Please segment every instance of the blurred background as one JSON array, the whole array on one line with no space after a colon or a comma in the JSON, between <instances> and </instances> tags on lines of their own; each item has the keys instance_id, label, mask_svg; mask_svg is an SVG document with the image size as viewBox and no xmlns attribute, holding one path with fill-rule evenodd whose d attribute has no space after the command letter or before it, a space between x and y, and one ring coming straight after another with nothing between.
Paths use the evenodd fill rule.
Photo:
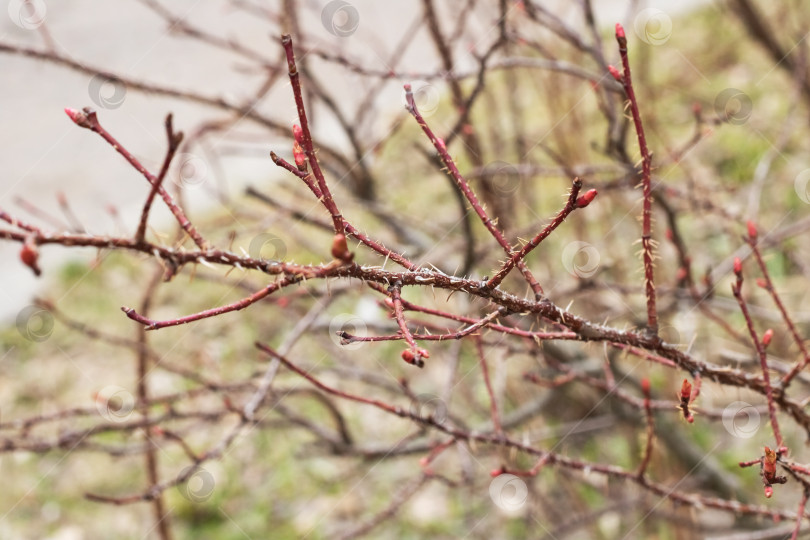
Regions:
<instances>
[{"instance_id":1,"label":"blurred background","mask_svg":"<svg viewBox=\"0 0 810 540\"><path fill-rule=\"evenodd\" d=\"M511 243L532 238L560 210L575 175L600 193L592 205L576 212L526 260L550 300L564 310L620 330L644 328L646 313L639 248L639 150L621 87L607 69L621 64L613 30L618 21L627 29L633 76L653 158L656 271L662 339L698 360L753 379L762 373L730 286L733 257L745 260L747 298L757 328L777 331L767 354L774 377L783 376L804 357L768 293L753 286L761 273L743 239L747 219L758 223L767 268L800 335L809 330L810 182L807 36L810 14L801 1L708 0L666 1L246 0L8 0L0 18L0 164L0 209L50 232L131 238L150 186L100 137L73 124L62 109L93 107L102 123L150 172L160 169L166 149L166 114L186 136L167 176L166 186L213 245L250 257L313 264L330 261L330 217L296 177L272 164L271 151L292 162L292 127L298 120L279 35L291 33L319 158L344 215L361 230L425 268L477 279L493 275L505 257L447 176L430 143L405 109L404 83L412 83L418 107ZM0 242L0 474L0 537L69 540L97 538L737 538L789 538L802 490L793 480L765 500L757 470L738 468L773 443L764 396L745 388L704 381L691 425L680 414L678 393L687 374L611 344L525 339L482 331L480 352L467 341L428 342L432 359L422 371L401 361L402 342L347 343L335 334L390 335L399 332L382 295L356 280L311 280L236 313L147 334L120 312L121 306L149 306L155 319L173 318L233 302L266 286L273 275L192 264L164 283L165 268L144 254L42 244L39 279L20 261L20 244ZM497 445L476 445L324 394L283 369L260 393L270 365L252 344L266 341L333 386L477 433L495 434L490 404L496 402L508 437L576 460L633 471L644 449L646 424L637 402L643 377L652 381L657 441L649 475L669 491L696 497L681 505L626 481L582 467L551 466L506 485L493 470L531 471L537 458ZM481 298L413 287L402 292L408 301L479 320L492 310ZM147 238L159 245L193 248L162 204L154 204ZM808 428L781 412L786 443L802 463ZM411 324L423 334L459 331L456 323L413 312ZM503 323L527 333L560 329L539 317L511 314ZM352 240L359 264L399 268ZM514 270L501 286L520 298L533 296ZM790 389L803 405L810 379L801 372ZM259 421L248 427L241 412L258 395ZM491 378L485 385L480 366L489 362Z\"/></svg>"}]
</instances>

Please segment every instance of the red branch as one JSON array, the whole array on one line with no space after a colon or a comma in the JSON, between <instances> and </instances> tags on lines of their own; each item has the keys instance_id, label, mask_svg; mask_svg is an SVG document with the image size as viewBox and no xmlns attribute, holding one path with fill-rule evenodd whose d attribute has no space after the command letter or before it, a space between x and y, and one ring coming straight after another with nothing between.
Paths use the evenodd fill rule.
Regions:
<instances>
[{"instance_id":1,"label":"red branch","mask_svg":"<svg viewBox=\"0 0 810 540\"><path fill-rule=\"evenodd\" d=\"M647 145L637 100L632 83L630 66L627 47L627 41L623 27L617 22L616 27L616 35L624 73L619 80L622 84L629 101L642 158L642 178L643 200L642 223L642 245L647 305L648 329L656 337L658 333L658 325L656 305L656 295L654 278L652 228L651 223L652 188L651 183L651 155Z\"/></svg>"}]
</instances>

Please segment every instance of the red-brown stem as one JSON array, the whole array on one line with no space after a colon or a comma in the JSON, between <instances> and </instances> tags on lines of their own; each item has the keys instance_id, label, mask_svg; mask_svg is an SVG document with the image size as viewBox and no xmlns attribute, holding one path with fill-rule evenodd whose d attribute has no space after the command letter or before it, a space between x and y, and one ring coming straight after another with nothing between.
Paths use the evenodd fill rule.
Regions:
<instances>
[{"instance_id":1,"label":"red-brown stem","mask_svg":"<svg viewBox=\"0 0 810 540\"><path fill-rule=\"evenodd\" d=\"M158 185L158 191L167 206L183 229L201 250L205 250L209 248L208 244L188 219L183 211L174 201L170 194L158 183L158 179L143 166L140 161L136 158L108 132L99 123L96 112L89 108L84 108L81 112L71 109L64 110L75 124L91 130L99 135L120 154L139 172L143 175L152 186Z\"/></svg>"},{"instance_id":2,"label":"red-brown stem","mask_svg":"<svg viewBox=\"0 0 810 540\"><path fill-rule=\"evenodd\" d=\"M134 308L122 307L121 309L129 318L146 326L146 330L153 330L185 324L203 319L217 316L226 313L243 309L251 305L272 293L291 284L296 283L302 280L303 276L296 276L292 277L287 277L269 285L251 295L231 304L214 308L175 319L160 321L155 321L137 313Z\"/></svg>"},{"instance_id":3,"label":"red-brown stem","mask_svg":"<svg viewBox=\"0 0 810 540\"><path fill-rule=\"evenodd\" d=\"M413 116L436 150L451 177L467 199L487 229L508 255L512 256L512 248L502 232L498 228L489 217L481 205L477 197L470 187L468 183L460 173L456 165L450 156L443 141L435 135L418 110L415 103L410 83L405 85L407 108L409 113ZM529 284L538 299L542 297L543 289L528 269L522 260L517 262L517 266Z\"/></svg>"},{"instance_id":4,"label":"red-brown stem","mask_svg":"<svg viewBox=\"0 0 810 540\"><path fill-rule=\"evenodd\" d=\"M135 242L144 242L149 213L154 200L168 172L172 160L183 139L183 132L175 133L173 129L172 114L168 114L165 123L168 142L167 152L162 166L158 175L153 183L142 210L139 225L135 235Z\"/></svg>"},{"instance_id":5,"label":"red-brown stem","mask_svg":"<svg viewBox=\"0 0 810 540\"><path fill-rule=\"evenodd\" d=\"M301 171L294 165L288 162L279 156L274 152L271 151L270 156L274 164L290 172L302 180L318 199L320 199L322 195L321 190L313 179L311 174L305 171Z\"/></svg>"},{"instance_id":6,"label":"red-brown stem","mask_svg":"<svg viewBox=\"0 0 810 540\"><path fill-rule=\"evenodd\" d=\"M492 386L486 361L485 354L480 337L476 337L474 340L479 361L481 368L484 381L490 401L490 408L491 416L495 433L499 435L503 435L503 432L494 392Z\"/></svg>"},{"instance_id":7,"label":"red-brown stem","mask_svg":"<svg viewBox=\"0 0 810 540\"><path fill-rule=\"evenodd\" d=\"M445 334L411 334L412 338L417 341L421 340L428 341L442 341L460 339L469 335L486 326L493 320L503 313L501 310L496 310L480 320L459 331ZM398 334L379 336L355 336L343 331L338 333L341 338L346 344L358 342L369 342L396 341L404 339L404 334ZM568 334L559 333L553 334L549 333L545 339L555 339L562 334L563 338L575 339L575 335L569 338Z\"/></svg>"},{"instance_id":8,"label":"red-brown stem","mask_svg":"<svg viewBox=\"0 0 810 540\"><path fill-rule=\"evenodd\" d=\"M416 344L410 331L407 327L407 324L404 319L401 295L401 282L397 282L390 289L392 301L393 301L394 315L403 337L410 347L415 351L416 347Z\"/></svg>"},{"instance_id":9,"label":"red-brown stem","mask_svg":"<svg viewBox=\"0 0 810 540\"><path fill-rule=\"evenodd\" d=\"M452 437L445 441L438 444L433 447L427 456L423 457L420 461L420 466L425 469L443 452L453 444L456 442L456 438Z\"/></svg>"},{"instance_id":10,"label":"red-brown stem","mask_svg":"<svg viewBox=\"0 0 810 540\"><path fill-rule=\"evenodd\" d=\"M780 312L785 323L794 341L799 348L802 355L802 360L796 363L789 373L784 376L782 380L783 390L786 389L795 376L810 362L810 355L803 340L799 334L791 317L788 313L777 292L774 286L769 273L758 246L756 236L747 235L745 238L760 269L765 283L765 288L769 293Z\"/></svg>"},{"instance_id":11,"label":"red-brown stem","mask_svg":"<svg viewBox=\"0 0 810 540\"><path fill-rule=\"evenodd\" d=\"M286 34L280 39L286 55L290 79L302 132L302 138L301 143L314 176L323 195L321 201L332 217L336 234L344 234L344 221L335 203L317 159L308 122L301 89L298 70L296 66L292 40L290 34Z\"/></svg>"},{"instance_id":12,"label":"red-brown stem","mask_svg":"<svg viewBox=\"0 0 810 540\"><path fill-rule=\"evenodd\" d=\"M486 283L486 287L491 288L497 287L514 267L518 262L523 261L525 257L556 229L564 221L567 216L577 208L577 198L583 184L579 178L575 178L566 204L553 220L541 231L518 251L511 253L510 257L499 271Z\"/></svg>"},{"instance_id":13,"label":"red-brown stem","mask_svg":"<svg viewBox=\"0 0 810 540\"><path fill-rule=\"evenodd\" d=\"M783 445L783 441L777 420L772 388L765 349L758 336L745 301L742 297L741 290L743 279L741 268L739 268L739 261L735 261L735 265L736 283L732 283L732 291L744 316L750 335L759 356L763 376L770 419L776 442L776 447L780 449Z\"/></svg>"},{"instance_id":14,"label":"red-brown stem","mask_svg":"<svg viewBox=\"0 0 810 540\"><path fill-rule=\"evenodd\" d=\"M645 277L648 323L648 329L653 335L658 336L658 325L656 305L656 295L654 277L651 214L652 197L651 174L651 155L648 148L638 105L632 83L630 66L627 47L627 40L621 24L616 23L616 35L624 73L621 81L629 101L642 159L642 181L643 199L642 222L642 252Z\"/></svg>"},{"instance_id":15,"label":"red-brown stem","mask_svg":"<svg viewBox=\"0 0 810 540\"><path fill-rule=\"evenodd\" d=\"M394 406L384 402L344 392L325 384L306 371L297 366L268 346L257 342L256 347L279 361L286 367L308 381L317 388L326 393L344 399L373 406L390 414L422 424L460 440L505 446L537 457L546 463L580 471L588 470L592 473L633 482L654 494L668 498L673 502L737 512L770 516L778 515L784 517L789 516L784 512L761 506L757 506L680 492L671 487L639 478L635 473L616 466L582 461L539 449L507 437L499 437L493 434L469 432L457 429L428 417L409 411L407 407Z\"/></svg>"},{"instance_id":16,"label":"red-brown stem","mask_svg":"<svg viewBox=\"0 0 810 540\"><path fill-rule=\"evenodd\" d=\"M643 405L646 421L646 440L644 453L637 474L642 479L651 460L653 447L654 429L654 420L651 405L651 396L649 380L645 378L641 381L641 385L644 397L643 401Z\"/></svg>"}]
</instances>

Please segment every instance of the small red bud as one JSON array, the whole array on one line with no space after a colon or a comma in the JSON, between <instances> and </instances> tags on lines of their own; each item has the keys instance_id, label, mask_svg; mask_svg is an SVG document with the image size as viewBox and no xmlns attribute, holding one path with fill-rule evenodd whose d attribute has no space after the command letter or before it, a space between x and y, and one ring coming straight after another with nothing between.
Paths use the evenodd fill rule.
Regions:
<instances>
[{"instance_id":1,"label":"small red bud","mask_svg":"<svg viewBox=\"0 0 810 540\"><path fill-rule=\"evenodd\" d=\"M733 265L734 273L738 275L742 273L742 263L739 257L735 257Z\"/></svg>"},{"instance_id":2,"label":"small red bud","mask_svg":"<svg viewBox=\"0 0 810 540\"><path fill-rule=\"evenodd\" d=\"M768 286L768 282L763 278L757 278L756 282L758 286L762 288L767 290L769 288Z\"/></svg>"},{"instance_id":3,"label":"small red bud","mask_svg":"<svg viewBox=\"0 0 810 540\"><path fill-rule=\"evenodd\" d=\"M756 224L752 221L748 220L750 221L747 221L747 225L748 235L751 240L756 240L757 238L757 229Z\"/></svg>"},{"instance_id":4,"label":"small red bud","mask_svg":"<svg viewBox=\"0 0 810 540\"><path fill-rule=\"evenodd\" d=\"M772 329L767 329L762 338L762 343L764 347L768 347L773 337L774 333Z\"/></svg>"},{"instance_id":5,"label":"small red bud","mask_svg":"<svg viewBox=\"0 0 810 540\"><path fill-rule=\"evenodd\" d=\"M296 165L300 171L306 171L306 163L307 163L305 154L300 144L296 141L293 145L293 154Z\"/></svg>"},{"instance_id":6,"label":"small red bud","mask_svg":"<svg viewBox=\"0 0 810 540\"><path fill-rule=\"evenodd\" d=\"M584 194L578 197L575 204L577 208L585 208L593 201L597 194L597 189L591 189Z\"/></svg>"},{"instance_id":7,"label":"small red bud","mask_svg":"<svg viewBox=\"0 0 810 540\"><path fill-rule=\"evenodd\" d=\"M622 25L620 23L616 23L615 29L616 37L619 38L625 38L625 32Z\"/></svg>"},{"instance_id":8,"label":"small red bud","mask_svg":"<svg viewBox=\"0 0 810 540\"><path fill-rule=\"evenodd\" d=\"M302 128L298 125L294 124L292 129L294 137L295 143L296 141L299 145L303 143L303 132Z\"/></svg>"},{"instance_id":9,"label":"small red bud","mask_svg":"<svg viewBox=\"0 0 810 540\"><path fill-rule=\"evenodd\" d=\"M691 398L692 386L688 379L684 379L682 385L680 393L680 399L688 403Z\"/></svg>"},{"instance_id":10,"label":"small red bud","mask_svg":"<svg viewBox=\"0 0 810 540\"><path fill-rule=\"evenodd\" d=\"M615 66L609 64L608 69L608 70L611 75L617 81L621 83L623 82L623 77L619 71Z\"/></svg>"},{"instance_id":11,"label":"small red bud","mask_svg":"<svg viewBox=\"0 0 810 540\"><path fill-rule=\"evenodd\" d=\"M23 245L19 254L20 260L33 271L36 276L41 276L41 270L38 264L39 253L36 245L32 242L27 241Z\"/></svg>"},{"instance_id":12,"label":"small red bud","mask_svg":"<svg viewBox=\"0 0 810 540\"><path fill-rule=\"evenodd\" d=\"M354 254L349 251L346 237L344 234L336 234L333 239L331 250L331 253L334 258L346 262L352 261L353 255Z\"/></svg>"},{"instance_id":13,"label":"small red bud","mask_svg":"<svg viewBox=\"0 0 810 540\"><path fill-rule=\"evenodd\" d=\"M694 416L690 414L687 418L687 422L691 424L692 423L694 423Z\"/></svg>"},{"instance_id":14,"label":"small red bud","mask_svg":"<svg viewBox=\"0 0 810 540\"><path fill-rule=\"evenodd\" d=\"M773 493L773 489L772 486L768 485L769 486L765 486L764 491L766 498L771 498Z\"/></svg>"},{"instance_id":15,"label":"small red bud","mask_svg":"<svg viewBox=\"0 0 810 540\"><path fill-rule=\"evenodd\" d=\"M641 386L642 390L645 395L645 396L649 396L650 392L650 382L648 378L643 378L641 381Z\"/></svg>"}]
</instances>

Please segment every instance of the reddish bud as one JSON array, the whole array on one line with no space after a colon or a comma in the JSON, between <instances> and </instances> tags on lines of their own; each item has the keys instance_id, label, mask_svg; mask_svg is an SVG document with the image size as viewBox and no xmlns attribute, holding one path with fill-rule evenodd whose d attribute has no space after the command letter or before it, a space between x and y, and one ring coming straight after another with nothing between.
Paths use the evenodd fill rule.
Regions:
<instances>
[{"instance_id":1,"label":"reddish bud","mask_svg":"<svg viewBox=\"0 0 810 540\"><path fill-rule=\"evenodd\" d=\"M686 268L682 267L679 267L676 273L676 281L680 282L681 281L685 280L687 276L687 272Z\"/></svg>"},{"instance_id":2,"label":"reddish bud","mask_svg":"<svg viewBox=\"0 0 810 540\"><path fill-rule=\"evenodd\" d=\"M756 282L758 286L762 288L767 290L769 288L768 286L768 282L763 278L757 278Z\"/></svg>"},{"instance_id":3,"label":"reddish bud","mask_svg":"<svg viewBox=\"0 0 810 540\"><path fill-rule=\"evenodd\" d=\"M621 83L623 82L623 78L621 74L618 69L614 66L609 64L608 69L608 70L611 75L617 81Z\"/></svg>"},{"instance_id":4,"label":"reddish bud","mask_svg":"<svg viewBox=\"0 0 810 540\"><path fill-rule=\"evenodd\" d=\"M41 276L41 270L38 264L38 259L39 255L37 247L33 242L26 241L21 248L19 255L21 261L33 271L36 276Z\"/></svg>"},{"instance_id":5,"label":"reddish bud","mask_svg":"<svg viewBox=\"0 0 810 540\"><path fill-rule=\"evenodd\" d=\"M588 206L594 199L597 195L597 189L592 189L577 198L575 204L577 208L584 208Z\"/></svg>"},{"instance_id":6,"label":"reddish bud","mask_svg":"<svg viewBox=\"0 0 810 540\"><path fill-rule=\"evenodd\" d=\"M625 32L622 25L620 23L616 23L615 29L616 37L619 38L625 38Z\"/></svg>"},{"instance_id":7,"label":"reddish bud","mask_svg":"<svg viewBox=\"0 0 810 540\"><path fill-rule=\"evenodd\" d=\"M293 154L296 165L300 171L306 171L306 163L307 163L305 154L300 144L296 141L293 145Z\"/></svg>"},{"instance_id":8,"label":"reddish bud","mask_svg":"<svg viewBox=\"0 0 810 540\"><path fill-rule=\"evenodd\" d=\"M688 403L691 398L692 386L690 382L686 379L684 379L682 385L680 393L680 398L682 402L684 401Z\"/></svg>"},{"instance_id":9,"label":"reddish bud","mask_svg":"<svg viewBox=\"0 0 810 540\"><path fill-rule=\"evenodd\" d=\"M773 489L772 486L768 485L766 487L765 485L764 491L766 498L771 498L773 493Z\"/></svg>"},{"instance_id":10,"label":"reddish bud","mask_svg":"<svg viewBox=\"0 0 810 540\"><path fill-rule=\"evenodd\" d=\"M650 383L649 379L645 377L641 381L641 387L643 392L645 396L649 396L650 394Z\"/></svg>"},{"instance_id":11,"label":"reddish bud","mask_svg":"<svg viewBox=\"0 0 810 540\"><path fill-rule=\"evenodd\" d=\"M501 468L492 470L489 475L494 478L500 475L505 473L505 468L502 466Z\"/></svg>"},{"instance_id":12,"label":"reddish bud","mask_svg":"<svg viewBox=\"0 0 810 540\"><path fill-rule=\"evenodd\" d=\"M64 111L74 123L81 127L91 129L98 124L95 111L89 108L85 108L81 111L70 108L65 108Z\"/></svg>"},{"instance_id":13,"label":"reddish bud","mask_svg":"<svg viewBox=\"0 0 810 540\"><path fill-rule=\"evenodd\" d=\"M733 269L735 274L740 275L742 272L742 263L739 257L735 257L733 264Z\"/></svg>"},{"instance_id":14,"label":"reddish bud","mask_svg":"<svg viewBox=\"0 0 810 540\"><path fill-rule=\"evenodd\" d=\"M295 142L299 144L303 144L303 132L302 128L298 125L294 124L292 129L294 137Z\"/></svg>"},{"instance_id":15,"label":"reddish bud","mask_svg":"<svg viewBox=\"0 0 810 540\"><path fill-rule=\"evenodd\" d=\"M757 238L757 229L756 224L752 221L748 220L750 221L747 221L747 225L748 235L751 240L756 240Z\"/></svg>"},{"instance_id":16,"label":"reddish bud","mask_svg":"<svg viewBox=\"0 0 810 540\"><path fill-rule=\"evenodd\" d=\"M352 260L354 254L349 251L346 236L343 234L336 234L334 237L331 249L331 253L334 258L344 262L348 262Z\"/></svg>"},{"instance_id":17,"label":"reddish bud","mask_svg":"<svg viewBox=\"0 0 810 540\"><path fill-rule=\"evenodd\" d=\"M423 358L429 358L429 353L427 350L420 348L416 348L415 350L409 349L405 349L401 354L402 359L406 362L421 368L424 364Z\"/></svg>"},{"instance_id":18,"label":"reddish bud","mask_svg":"<svg viewBox=\"0 0 810 540\"><path fill-rule=\"evenodd\" d=\"M694 423L694 416L690 414L687 418L687 422L691 424L692 423Z\"/></svg>"},{"instance_id":19,"label":"reddish bud","mask_svg":"<svg viewBox=\"0 0 810 540\"><path fill-rule=\"evenodd\" d=\"M773 337L774 333L772 329L767 329L762 338L762 344L764 347L768 347Z\"/></svg>"}]
</instances>

